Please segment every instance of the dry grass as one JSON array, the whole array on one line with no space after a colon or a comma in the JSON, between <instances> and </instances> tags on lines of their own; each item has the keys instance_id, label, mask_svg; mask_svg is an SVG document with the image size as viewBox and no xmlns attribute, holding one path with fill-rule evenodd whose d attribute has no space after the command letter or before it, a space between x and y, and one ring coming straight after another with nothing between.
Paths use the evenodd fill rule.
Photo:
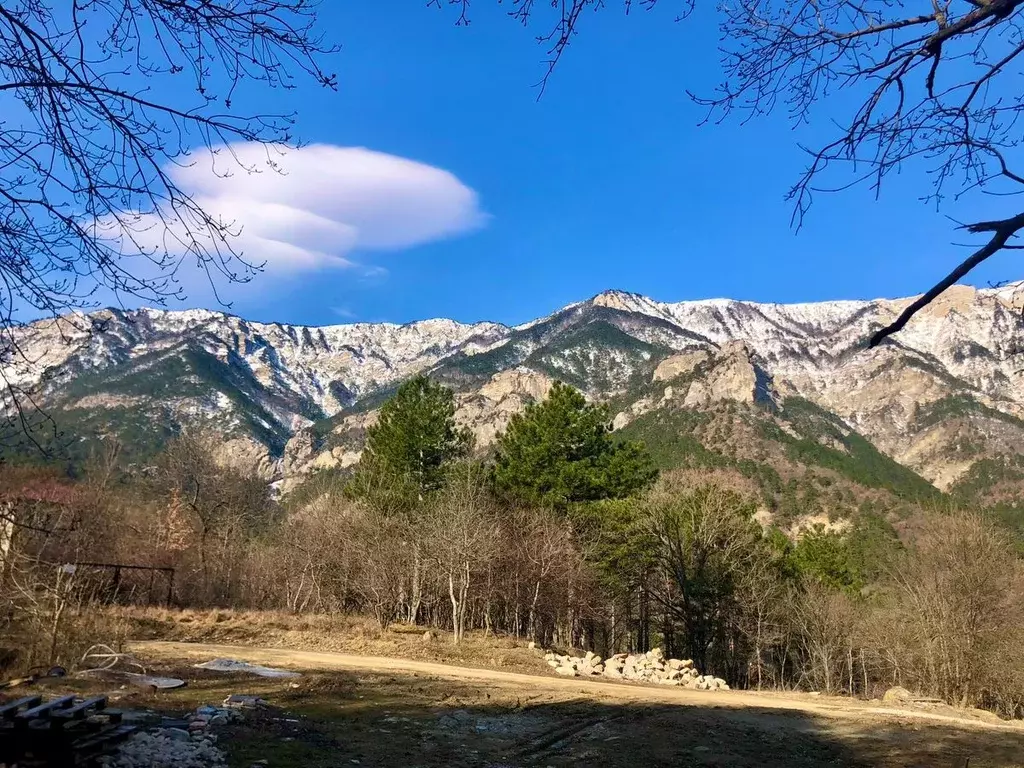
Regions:
<instances>
[{"instance_id":1,"label":"dry grass","mask_svg":"<svg viewBox=\"0 0 1024 768\"><path fill-rule=\"evenodd\" d=\"M300 680L266 679L194 669L192 658L140 658L153 673L185 678L189 686L174 691L108 690L102 681L63 679L10 691L11 697L35 690L51 695L73 691L81 695L108 693L115 707L147 710L177 716L203 703L218 703L230 693L258 694L270 704L265 710L247 713L245 722L218 730L219 744L228 754L229 768L247 768L260 759L277 768L337 768L351 765L432 768L516 768L602 766L606 768L631 768L636 765L664 768L834 768L839 765L854 768L964 768L1002 768L1022 766L1024 736L1017 733L957 727L896 717L830 717L764 706L736 707L650 701L552 685L454 679L411 671L305 670ZM224 611L214 626L231 622Z\"/></svg>"},{"instance_id":2,"label":"dry grass","mask_svg":"<svg viewBox=\"0 0 1024 768\"><path fill-rule=\"evenodd\" d=\"M425 639L426 627L402 625L393 625L382 632L370 618L348 615L296 615L281 611L206 610L149 608L145 609L116 609L117 619L128 623L132 639L233 644L315 651L325 651L426 661L481 668L496 668L537 674L545 669L538 664L537 655L527 649L527 640L478 632L467 633L459 645L453 642L451 633L430 629L432 640Z\"/></svg>"}]
</instances>

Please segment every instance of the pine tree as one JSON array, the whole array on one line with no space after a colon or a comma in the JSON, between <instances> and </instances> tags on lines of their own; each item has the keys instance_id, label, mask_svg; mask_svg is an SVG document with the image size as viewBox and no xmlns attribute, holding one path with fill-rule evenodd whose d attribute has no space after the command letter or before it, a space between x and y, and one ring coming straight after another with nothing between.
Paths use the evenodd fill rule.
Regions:
<instances>
[{"instance_id":1,"label":"pine tree","mask_svg":"<svg viewBox=\"0 0 1024 768\"><path fill-rule=\"evenodd\" d=\"M556 381L544 402L529 405L524 413L513 415L506 431L499 436L493 476L494 487L498 493L515 501L561 507L572 503L631 496L649 486L658 474L643 443L618 442L612 437L607 406L587 404L582 394L569 386Z\"/></svg>"},{"instance_id":2,"label":"pine tree","mask_svg":"<svg viewBox=\"0 0 1024 768\"><path fill-rule=\"evenodd\" d=\"M391 497L405 490L417 503L443 486L447 468L450 463L465 456L469 450L470 438L468 431L459 429L454 420L455 407L453 391L421 375L407 381L400 386L395 395L382 406L378 422L367 430L366 446L353 487L357 494L361 488L385 488Z\"/></svg>"}]
</instances>

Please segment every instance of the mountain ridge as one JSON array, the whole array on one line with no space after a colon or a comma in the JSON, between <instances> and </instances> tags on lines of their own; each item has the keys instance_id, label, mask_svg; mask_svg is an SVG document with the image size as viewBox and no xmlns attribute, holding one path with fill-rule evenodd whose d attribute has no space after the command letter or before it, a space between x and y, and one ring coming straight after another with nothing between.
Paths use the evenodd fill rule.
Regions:
<instances>
[{"instance_id":1,"label":"mountain ridge","mask_svg":"<svg viewBox=\"0 0 1024 768\"><path fill-rule=\"evenodd\" d=\"M235 441L248 441L271 477L302 474L316 468L351 466L358 457L360 437L380 400L402 380L419 373L432 374L458 391L461 419L477 433L478 445L487 446L515 410L523 407L557 377L579 387L589 398L609 403L618 427L658 409L702 409L723 401L754 404L770 390L774 409L801 398L842 420L889 457L947 491L982 461L1013 467L1024 446L1024 374L1017 363L1024 327L1024 282L994 288L953 287L920 314L899 334L875 350L865 346L872 333L892 320L913 298L780 304L718 299L663 303L636 293L611 289L518 326L437 318L406 323L345 323L320 326L258 322L215 310L102 310L58 320L44 320L11 331L21 352L0 365L0 374L10 383L33 392L39 402L87 436L113 434L126 419L144 431L147 418L171 433L192 422L207 422ZM986 470L984 474L1005 480L1009 473Z\"/></svg>"}]
</instances>

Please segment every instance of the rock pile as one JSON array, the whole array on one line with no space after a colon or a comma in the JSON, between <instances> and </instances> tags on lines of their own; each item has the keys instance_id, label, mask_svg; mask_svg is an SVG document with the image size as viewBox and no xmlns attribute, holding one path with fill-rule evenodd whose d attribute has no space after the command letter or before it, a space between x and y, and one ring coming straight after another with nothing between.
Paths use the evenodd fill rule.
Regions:
<instances>
[{"instance_id":1,"label":"rock pile","mask_svg":"<svg viewBox=\"0 0 1024 768\"><path fill-rule=\"evenodd\" d=\"M100 764L106 768L211 768L225 765L225 756L216 746L217 736L209 731L213 728L243 718L242 713L227 702L225 707L201 706L181 721L164 722L163 726L137 733L120 745L116 753L100 759Z\"/></svg>"},{"instance_id":2,"label":"rock pile","mask_svg":"<svg viewBox=\"0 0 1024 768\"><path fill-rule=\"evenodd\" d=\"M100 764L108 768L207 768L224 765L224 754L208 739L193 739L186 730L174 733L177 729L163 729L153 732L141 732L134 735L121 745L117 754L100 759Z\"/></svg>"},{"instance_id":3,"label":"rock pile","mask_svg":"<svg viewBox=\"0 0 1024 768\"><path fill-rule=\"evenodd\" d=\"M683 687L698 690L730 690L725 680L709 675L701 675L690 660L666 659L658 647L646 653L633 655L622 653L614 655L605 660L589 651L582 657L564 655L547 652L544 657L546 662L560 675L568 677L604 676L613 679L620 679Z\"/></svg>"}]
</instances>

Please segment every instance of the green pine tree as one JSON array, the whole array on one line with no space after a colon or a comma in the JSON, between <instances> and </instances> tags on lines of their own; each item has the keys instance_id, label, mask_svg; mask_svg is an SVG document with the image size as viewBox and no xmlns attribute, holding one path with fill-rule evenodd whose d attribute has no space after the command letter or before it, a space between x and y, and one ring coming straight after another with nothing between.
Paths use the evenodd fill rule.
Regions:
<instances>
[{"instance_id":1,"label":"green pine tree","mask_svg":"<svg viewBox=\"0 0 1024 768\"><path fill-rule=\"evenodd\" d=\"M470 436L467 430L457 428L454 417L455 405L453 391L431 381L421 374L403 383L392 398L381 407L378 423L368 428L365 450L351 488L356 495L386 497L389 508L419 502L444 485L447 469L451 463L467 455L470 447Z\"/></svg>"},{"instance_id":2,"label":"green pine tree","mask_svg":"<svg viewBox=\"0 0 1024 768\"><path fill-rule=\"evenodd\" d=\"M819 524L803 534L793 550L793 561L801 573L808 577L813 578L833 589L856 592L863 586L863 581L854 561L849 543L846 537L834 531L829 531Z\"/></svg>"},{"instance_id":3,"label":"green pine tree","mask_svg":"<svg viewBox=\"0 0 1024 768\"><path fill-rule=\"evenodd\" d=\"M607 406L587 404L582 394L569 386L556 381L544 402L529 405L524 412L513 416L506 431L498 438L493 477L494 489L501 495L518 502L563 507L571 503L628 497L648 487L658 475L643 443L619 442L612 437Z\"/></svg>"}]
</instances>

